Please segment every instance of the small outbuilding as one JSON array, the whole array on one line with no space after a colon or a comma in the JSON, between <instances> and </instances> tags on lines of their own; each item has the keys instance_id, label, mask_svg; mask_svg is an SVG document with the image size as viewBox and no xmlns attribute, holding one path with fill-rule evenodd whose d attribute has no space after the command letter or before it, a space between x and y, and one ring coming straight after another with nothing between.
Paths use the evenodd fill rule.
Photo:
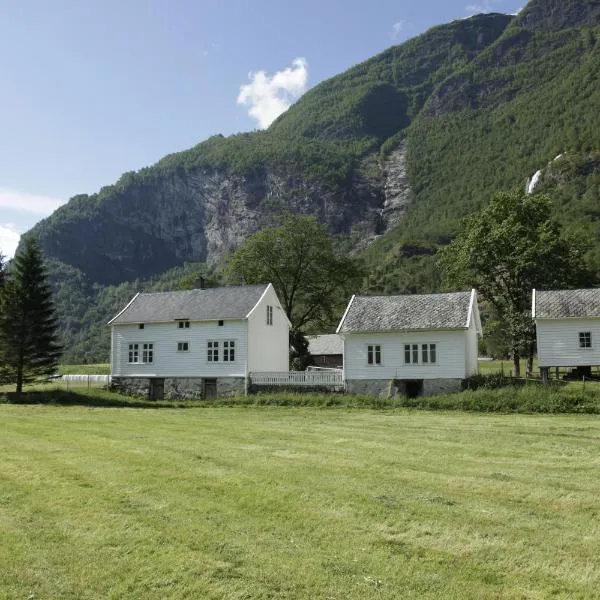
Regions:
<instances>
[{"instance_id":1,"label":"small outbuilding","mask_svg":"<svg viewBox=\"0 0 600 600\"><path fill-rule=\"evenodd\" d=\"M548 376L548 372L551 367L575 367L582 375L591 374L591 366L600 365L600 289L553 290L545 291L534 289L532 295L532 317L535 321L538 359L541 374L544 381Z\"/></svg>"},{"instance_id":2,"label":"small outbuilding","mask_svg":"<svg viewBox=\"0 0 600 600\"><path fill-rule=\"evenodd\" d=\"M314 366L325 368L336 368L341 369L343 365L343 342L341 337L337 334L323 334L325 335L306 336L309 343L308 351L312 357Z\"/></svg>"},{"instance_id":3,"label":"small outbuilding","mask_svg":"<svg viewBox=\"0 0 600 600\"><path fill-rule=\"evenodd\" d=\"M343 340L343 360L345 385L348 392L384 396L401 393L413 396L459 391L462 387L464 380L478 372L478 338L482 333L476 291L420 295L384 296L353 296L337 329Z\"/></svg>"}]
</instances>

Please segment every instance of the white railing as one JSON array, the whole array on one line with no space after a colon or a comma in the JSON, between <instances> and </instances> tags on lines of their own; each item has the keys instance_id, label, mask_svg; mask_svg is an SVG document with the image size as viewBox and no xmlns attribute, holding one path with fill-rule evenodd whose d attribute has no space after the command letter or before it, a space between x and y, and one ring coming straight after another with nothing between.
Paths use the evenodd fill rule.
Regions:
<instances>
[{"instance_id":1,"label":"white railing","mask_svg":"<svg viewBox=\"0 0 600 600\"><path fill-rule=\"evenodd\" d=\"M254 372L250 374L251 383L255 385L278 386L290 386L307 387L314 386L343 387L343 372L339 370L335 372L331 371L324 372L320 371L301 371L279 372Z\"/></svg>"},{"instance_id":2,"label":"white railing","mask_svg":"<svg viewBox=\"0 0 600 600\"><path fill-rule=\"evenodd\" d=\"M63 375L59 380L67 382L90 383L98 383L109 384L111 381L111 375L85 374L70 374L68 375Z\"/></svg>"}]
</instances>

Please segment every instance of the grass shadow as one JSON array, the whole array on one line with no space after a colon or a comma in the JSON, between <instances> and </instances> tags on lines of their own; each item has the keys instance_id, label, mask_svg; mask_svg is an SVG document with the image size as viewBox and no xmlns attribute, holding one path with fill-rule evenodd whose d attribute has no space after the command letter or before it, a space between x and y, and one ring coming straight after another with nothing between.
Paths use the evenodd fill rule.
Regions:
<instances>
[{"instance_id":1,"label":"grass shadow","mask_svg":"<svg viewBox=\"0 0 600 600\"><path fill-rule=\"evenodd\" d=\"M114 408L148 408L152 409L163 408L181 408L190 406L184 403L151 401L146 399L119 395L102 390L87 393L63 390L45 390L43 391L26 391L19 395L15 392L5 392L0 395L0 399L10 404L34 405L38 404L68 406L80 406Z\"/></svg>"}]
</instances>

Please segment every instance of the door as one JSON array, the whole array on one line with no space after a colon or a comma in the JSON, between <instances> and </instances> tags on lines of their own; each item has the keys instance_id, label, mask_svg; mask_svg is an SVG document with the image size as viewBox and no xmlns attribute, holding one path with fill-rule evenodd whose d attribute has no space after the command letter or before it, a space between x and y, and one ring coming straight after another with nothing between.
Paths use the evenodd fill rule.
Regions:
<instances>
[{"instance_id":1,"label":"door","mask_svg":"<svg viewBox=\"0 0 600 600\"><path fill-rule=\"evenodd\" d=\"M150 380L150 400L164 400L164 384L165 382L163 378L155 378Z\"/></svg>"},{"instance_id":2,"label":"door","mask_svg":"<svg viewBox=\"0 0 600 600\"><path fill-rule=\"evenodd\" d=\"M204 399L215 399L217 396L217 379L204 379Z\"/></svg>"}]
</instances>

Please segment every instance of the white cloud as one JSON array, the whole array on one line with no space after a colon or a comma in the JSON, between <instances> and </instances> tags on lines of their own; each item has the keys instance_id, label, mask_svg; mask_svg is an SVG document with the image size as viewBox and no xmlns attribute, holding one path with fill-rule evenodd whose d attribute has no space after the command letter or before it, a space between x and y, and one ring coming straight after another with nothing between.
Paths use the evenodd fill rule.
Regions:
<instances>
[{"instance_id":1,"label":"white cloud","mask_svg":"<svg viewBox=\"0 0 600 600\"><path fill-rule=\"evenodd\" d=\"M65 202L60 199L51 197L31 194L12 190L0 189L0 208L15 210L44 216L48 215Z\"/></svg>"},{"instance_id":2,"label":"white cloud","mask_svg":"<svg viewBox=\"0 0 600 600\"><path fill-rule=\"evenodd\" d=\"M406 23L405 19L394 23L392 27L392 30L390 34L390 39L394 40L398 39L399 34L402 32L405 27Z\"/></svg>"},{"instance_id":3,"label":"white cloud","mask_svg":"<svg viewBox=\"0 0 600 600\"><path fill-rule=\"evenodd\" d=\"M297 58L292 61L292 66L277 72L270 77L265 71L249 72L250 83L241 86L237 100L238 104L250 106L248 112L250 116L257 120L260 128L267 128L277 117L288 109L307 89L308 77L308 62L303 58Z\"/></svg>"},{"instance_id":4,"label":"white cloud","mask_svg":"<svg viewBox=\"0 0 600 600\"><path fill-rule=\"evenodd\" d=\"M17 247L20 238L20 234L16 229L14 225L9 223L0 223L0 253L7 259L13 257Z\"/></svg>"},{"instance_id":5,"label":"white cloud","mask_svg":"<svg viewBox=\"0 0 600 600\"><path fill-rule=\"evenodd\" d=\"M504 0L483 0L483 2L478 4L470 4L465 6L465 9L469 16L485 13L495 12L493 5L501 4Z\"/></svg>"}]
</instances>

